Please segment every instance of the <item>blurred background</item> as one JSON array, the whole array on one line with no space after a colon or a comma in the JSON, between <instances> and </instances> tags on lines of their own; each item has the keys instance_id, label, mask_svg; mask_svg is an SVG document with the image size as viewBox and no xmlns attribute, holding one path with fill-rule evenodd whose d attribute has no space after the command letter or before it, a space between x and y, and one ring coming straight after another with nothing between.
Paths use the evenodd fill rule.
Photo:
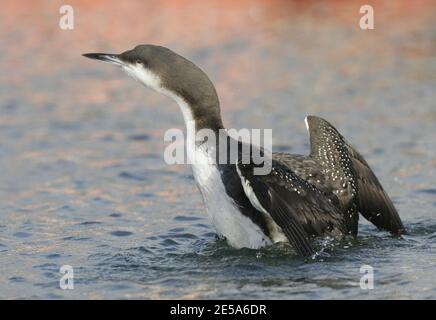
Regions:
<instances>
[{"instance_id":1,"label":"blurred background","mask_svg":"<svg viewBox=\"0 0 436 320\"><path fill-rule=\"evenodd\" d=\"M428 0L364 1L346 0L316 1L307 0L281 1L140 1L82 0L58 1L13 1L5 0L0 13L0 249L0 298L287 298L369 298L435 298L436 186L436 2ZM271 248L259 251L230 249L222 240L217 240L206 216L188 165L165 165L163 134L169 128L185 128L175 102L142 87L116 68L83 58L80 54L88 52L121 52L146 43L166 46L196 63L210 76L218 91L225 125L230 128L273 128L274 150L307 154L308 139L303 120L308 113L326 117L364 155L393 199L411 235L397 240L363 222L359 239L346 244L327 245L323 257L309 263L296 258L284 248ZM358 287L361 264L372 264L376 271L375 290L364 291ZM63 265L74 266L75 290L59 290L59 267ZM361 30L359 8L365 4L373 5L375 15L375 30ZM60 8L65 3L74 8L74 30L59 29Z\"/></svg>"}]
</instances>

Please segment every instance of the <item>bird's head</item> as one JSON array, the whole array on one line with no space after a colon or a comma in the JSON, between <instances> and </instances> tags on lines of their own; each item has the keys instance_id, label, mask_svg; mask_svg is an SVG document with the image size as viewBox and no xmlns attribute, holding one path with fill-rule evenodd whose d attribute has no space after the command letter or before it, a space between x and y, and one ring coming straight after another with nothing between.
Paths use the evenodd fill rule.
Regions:
<instances>
[{"instance_id":1,"label":"bird's head","mask_svg":"<svg viewBox=\"0 0 436 320\"><path fill-rule=\"evenodd\" d=\"M136 80L153 89L172 98L177 101L181 99L189 105L194 113L196 113L201 118L202 114L213 113L215 108L219 118L219 104L217 95L214 87L211 81L203 71L193 63L169 49L161 46L151 45L138 45L134 49L126 51L120 54L96 53L88 53L82 55L88 58L100 60L120 67Z\"/></svg>"}]
</instances>

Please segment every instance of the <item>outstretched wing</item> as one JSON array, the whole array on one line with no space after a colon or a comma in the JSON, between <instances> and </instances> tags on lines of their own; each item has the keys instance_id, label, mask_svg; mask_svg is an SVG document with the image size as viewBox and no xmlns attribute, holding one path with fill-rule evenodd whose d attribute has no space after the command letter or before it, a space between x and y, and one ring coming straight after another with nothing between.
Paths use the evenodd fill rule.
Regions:
<instances>
[{"instance_id":1,"label":"outstretched wing","mask_svg":"<svg viewBox=\"0 0 436 320\"><path fill-rule=\"evenodd\" d=\"M387 230L395 234L403 234L405 230L400 218L392 202L375 175L365 160L343 137L330 123L323 119L315 116L307 116L306 122L310 136L311 148L310 156L314 159L322 166L325 173L330 179L335 189L339 199L346 205L355 204L359 212L368 220L381 229Z\"/></svg>"},{"instance_id":2,"label":"outstretched wing","mask_svg":"<svg viewBox=\"0 0 436 320\"><path fill-rule=\"evenodd\" d=\"M347 146L351 156L353 167L356 173L358 185L357 187L358 191L356 201L357 199L357 205L362 215L380 229L388 230L394 234L401 234L405 233L405 229L397 211L389 197L381 185L379 181L363 157L353 148L349 144Z\"/></svg>"},{"instance_id":3,"label":"outstretched wing","mask_svg":"<svg viewBox=\"0 0 436 320\"><path fill-rule=\"evenodd\" d=\"M254 165L238 163L237 168L245 193L254 207L272 219L274 223L278 225L289 241L300 255L305 256L313 254L314 250L311 243L311 237L317 235L323 235L331 233L342 234L345 229L342 216L336 207L331 204L330 200L326 197L317 189L297 176L284 165L278 162L273 160L271 173L267 175L256 175L253 173Z\"/></svg>"}]
</instances>

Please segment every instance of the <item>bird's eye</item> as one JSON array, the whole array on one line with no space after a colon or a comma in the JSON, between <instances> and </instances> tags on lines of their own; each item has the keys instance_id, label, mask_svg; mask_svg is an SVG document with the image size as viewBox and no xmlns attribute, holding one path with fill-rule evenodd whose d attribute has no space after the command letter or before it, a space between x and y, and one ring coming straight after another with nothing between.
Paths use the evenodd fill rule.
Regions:
<instances>
[{"instance_id":1,"label":"bird's eye","mask_svg":"<svg viewBox=\"0 0 436 320\"><path fill-rule=\"evenodd\" d=\"M141 64L142 62L142 61L138 59L139 60L134 61L137 63L135 64Z\"/></svg>"}]
</instances>

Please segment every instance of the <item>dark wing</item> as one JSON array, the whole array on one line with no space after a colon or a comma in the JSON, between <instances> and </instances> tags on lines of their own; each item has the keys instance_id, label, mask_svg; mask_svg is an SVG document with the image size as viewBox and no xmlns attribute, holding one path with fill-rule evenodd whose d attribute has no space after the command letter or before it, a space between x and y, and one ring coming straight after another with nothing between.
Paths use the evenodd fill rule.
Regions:
<instances>
[{"instance_id":1,"label":"dark wing","mask_svg":"<svg viewBox=\"0 0 436 320\"><path fill-rule=\"evenodd\" d=\"M306 121L310 135L311 147L311 152L310 157L318 161L325 171L326 175L330 177L340 199L344 204L349 205L353 203L357 206L357 210L368 220L380 229L384 229L396 234L404 233L405 230L398 214L392 202L369 166L362 156L353 148L348 143L338 131L328 122L321 118L313 116L307 116ZM341 199L342 194L346 195Z\"/></svg>"},{"instance_id":2,"label":"dark wing","mask_svg":"<svg viewBox=\"0 0 436 320\"><path fill-rule=\"evenodd\" d=\"M345 229L341 213L330 202L321 192L314 187L297 176L284 165L278 162L273 160L271 173L267 175L255 175L253 171L254 165L237 163L237 168L246 194L253 206L258 210L270 216L275 223L280 227L289 241L300 255L305 256L313 254L314 250L310 240L312 236L334 233L341 234Z\"/></svg>"},{"instance_id":3,"label":"dark wing","mask_svg":"<svg viewBox=\"0 0 436 320\"><path fill-rule=\"evenodd\" d=\"M277 161L287 166L291 171L304 180L315 186L318 189L326 194L332 194L332 187L330 182L325 175L321 167L318 162L311 158L306 156L283 153L272 153L272 158Z\"/></svg>"},{"instance_id":4,"label":"dark wing","mask_svg":"<svg viewBox=\"0 0 436 320\"><path fill-rule=\"evenodd\" d=\"M379 228L390 231L394 234L401 234L405 233L405 229L397 211L388 195L384 190L379 181L365 160L355 149L348 145L348 148L351 156L353 167L356 173L358 185L357 202L358 209L365 218Z\"/></svg>"}]
</instances>

